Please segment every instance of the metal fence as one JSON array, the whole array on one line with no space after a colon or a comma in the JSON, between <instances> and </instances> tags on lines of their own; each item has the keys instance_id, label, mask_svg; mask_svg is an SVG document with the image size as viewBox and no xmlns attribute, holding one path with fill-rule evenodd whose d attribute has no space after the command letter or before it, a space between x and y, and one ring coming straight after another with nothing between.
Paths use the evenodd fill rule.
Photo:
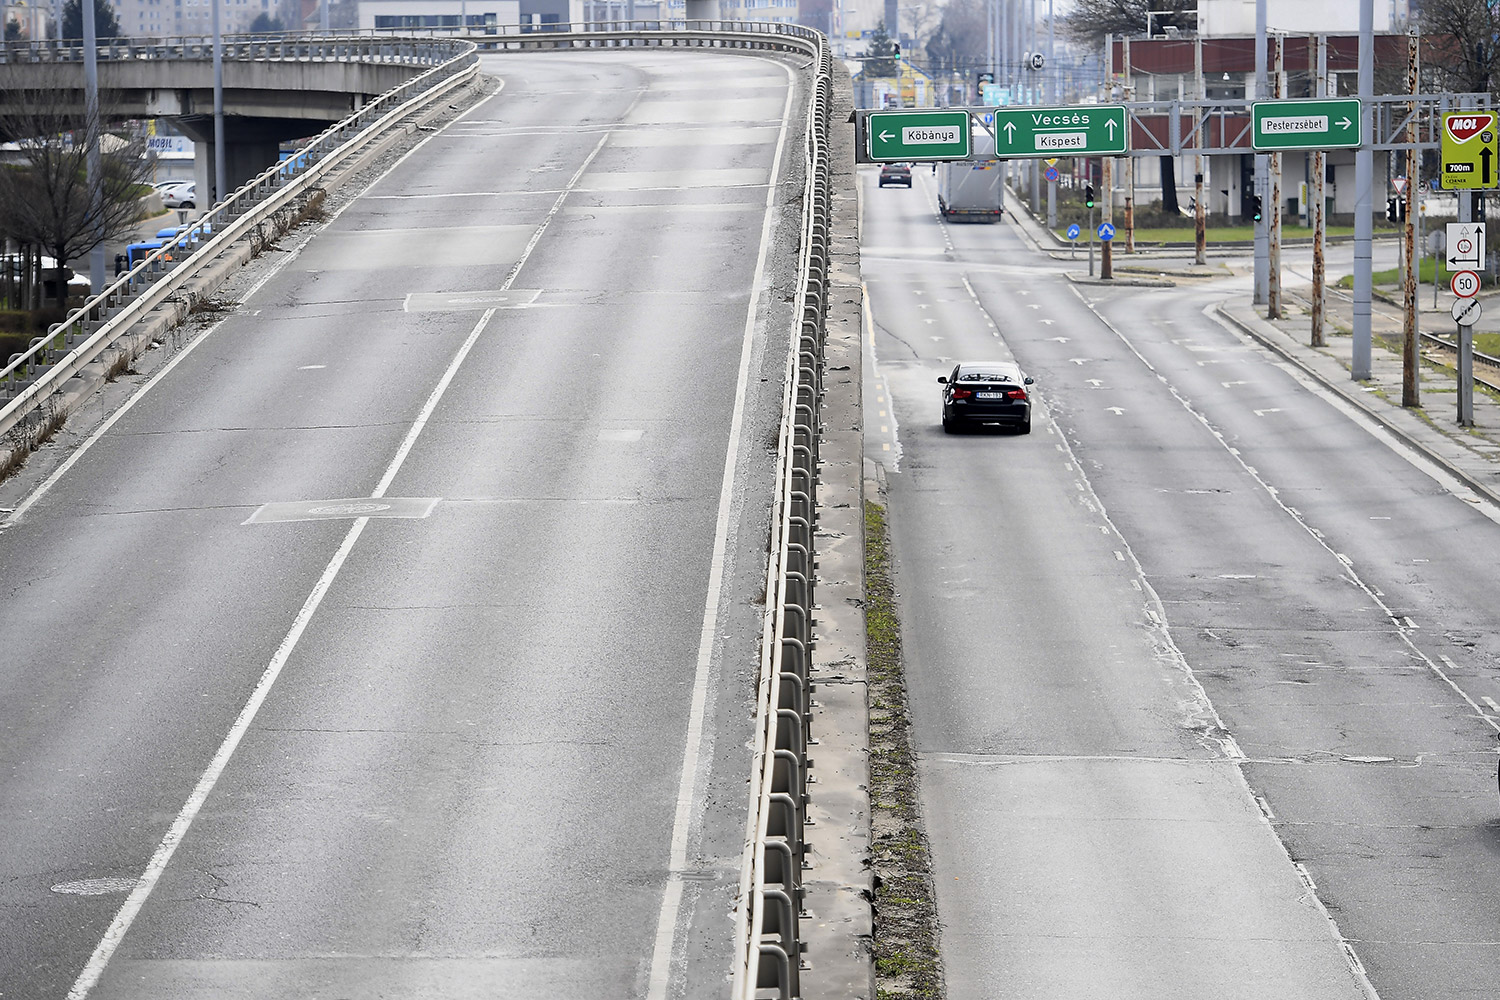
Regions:
<instances>
[{"instance_id":1,"label":"metal fence","mask_svg":"<svg viewBox=\"0 0 1500 1000\"><path fill-rule=\"evenodd\" d=\"M818 413L827 302L832 196L828 130L832 98L831 55L821 35L807 115L806 172L798 302L800 328L787 361L768 577L768 617L763 641L756 721L749 842L737 913L739 955L733 989L735 1000L774 997L784 1000L799 997L803 946L798 924L804 915L803 870L806 866L806 821L813 593L813 543L819 443Z\"/></svg>"}]
</instances>

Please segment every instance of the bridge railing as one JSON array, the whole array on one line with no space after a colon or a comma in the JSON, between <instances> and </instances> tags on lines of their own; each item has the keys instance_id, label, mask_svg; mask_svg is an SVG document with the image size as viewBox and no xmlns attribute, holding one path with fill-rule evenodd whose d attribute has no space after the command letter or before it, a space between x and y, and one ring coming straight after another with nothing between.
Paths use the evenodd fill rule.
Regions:
<instances>
[{"instance_id":1,"label":"bridge railing","mask_svg":"<svg viewBox=\"0 0 1500 1000\"><path fill-rule=\"evenodd\" d=\"M382 35L340 33L294 34L290 33L225 35L221 39L223 58L230 61L312 61L390 63L436 66L461 55L470 43L459 37L422 34ZM136 37L100 40L95 48L99 61L176 60L205 61L213 56L213 36L188 35L157 37ZM85 50L80 40L19 40L0 43L0 64L82 63Z\"/></svg>"},{"instance_id":2,"label":"bridge railing","mask_svg":"<svg viewBox=\"0 0 1500 1000\"><path fill-rule=\"evenodd\" d=\"M732 991L733 1000L775 997L786 1000L799 997L804 945L800 924L805 915L803 873L807 865L808 754L814 595L814 537L819 458L819 417L829 266L832 201L829 134L832 99L831 53L821 35L806 115L805 183L797 308L798 324L787 359L767 583L768 611L763 637L756 718L748 840L736 914L737 952Z\"/></svg>"},{"instance_id":3,"label":"bridge railing","mask_svg":"<svg viewBox=\"0 0 1500 1000\"><path fill-rule=\"evenodd\" d=\"M182 236L158 249L51 328L45 337L35 338L26 351L11 356L0 370L0 439L18 430L23 439L41 432L50 416L46 411L49 398L75 374L109 350L136 323L233 244L311 191L332 169L404 117L472 79L478 73L478 56L472 43L452 41L449 58L377 98L306 143L293 158L270 167L184 227ZM413 39L414 47L427 44Z\"/></svg>"}]
</instances>

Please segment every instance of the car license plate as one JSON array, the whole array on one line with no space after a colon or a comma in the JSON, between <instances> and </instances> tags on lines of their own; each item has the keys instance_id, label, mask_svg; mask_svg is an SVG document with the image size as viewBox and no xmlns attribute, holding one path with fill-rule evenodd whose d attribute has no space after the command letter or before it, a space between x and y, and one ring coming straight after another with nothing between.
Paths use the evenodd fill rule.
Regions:
<instances>
[{"instance_id":1,"label":"car license plate","mask_svg":"<svg viewBox=\"0 0 1500 1000\"><path fill-rule=\"evenodd\" d=\"M975 393L975 398L983 400L995 400L1005 398L1005 393L1001 392L988 392L980 391Z\"/></svg>"}]
</instances>

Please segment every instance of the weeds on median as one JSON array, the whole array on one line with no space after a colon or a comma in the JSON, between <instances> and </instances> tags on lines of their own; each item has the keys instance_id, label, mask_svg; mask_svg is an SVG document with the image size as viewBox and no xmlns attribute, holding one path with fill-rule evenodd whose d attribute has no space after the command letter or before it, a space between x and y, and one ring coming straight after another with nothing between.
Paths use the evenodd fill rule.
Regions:
<instances>
[{"instance_id":1,"label":"weeds on median","mask_svg":"<svg viewBox=\"0 0 1500 1000\"><path fill-rule=\"evenodd\" d=\"M872 808L872 867L875 875L874 950L878 1000L912 999L943 1000L945 989L937 946L937 920L930 854L918 807L917 782L901 656L901 645L884 508L867 500L865 507L865 537L867 674L869 689L870 793Z\"/></svg>"}]
</instances>

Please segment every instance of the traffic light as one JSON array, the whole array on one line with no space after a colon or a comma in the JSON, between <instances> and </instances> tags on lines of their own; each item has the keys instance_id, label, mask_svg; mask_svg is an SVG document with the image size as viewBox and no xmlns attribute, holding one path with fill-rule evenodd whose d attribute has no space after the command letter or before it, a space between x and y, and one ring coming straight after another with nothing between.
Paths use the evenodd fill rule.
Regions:
<instances>
[{"instance_id":1,"label":"traffic light","mask_svg":"<svg viewBox=\"0 0 1500 1000\"><path fill-rule=\"evenodd\" d=\"M1387 202L1386 215L1388 221L1395 223L1404 222L1406 213L1406 204L1405 199L1397 197L1390 197Z\"/></svg>"},{"instance_id":2,"label":"traffic light","mask_svg":"<svg viewBox=\"0 0 1500 1000\"><path fill-rule=\"evenodd\" d=\"M1252 199L1252 220L1257 223L1261 222L1263 218L1262 197L1256 194Z\"/></svg>"},{"instance_id":3,"label":"traffic light","mask_svg":"<svg viewBox=\"0 0 1500 1000\"><path fill-rule=\"evenodd\" d=\"M993 84L995 79L995 74L992 72L979 72L977 75L977 85L981 87L986 84Z\"/></svg>"},{"instance_id":4,"label":"traffic light","mask_svg":"<svg viewBox=\"0 0 1500 1000\"><path fill-rule=\"evenodd\" d=\"M894 44L893 58L898 63L902 61L902 56L900 44L898 42Z\"/></svg>"},{"instance_id":5,"label":"traffic light","mask_svg":"<svg viewBox=\"0 0 1500 1000\"><path fill-rule=\"evenodd\" d=\"M1093 184L1087 184L1085 192L1085 201L1087 209L1093 209L1095 206L1095 190Z\"/></svg>"}]
</instances>

